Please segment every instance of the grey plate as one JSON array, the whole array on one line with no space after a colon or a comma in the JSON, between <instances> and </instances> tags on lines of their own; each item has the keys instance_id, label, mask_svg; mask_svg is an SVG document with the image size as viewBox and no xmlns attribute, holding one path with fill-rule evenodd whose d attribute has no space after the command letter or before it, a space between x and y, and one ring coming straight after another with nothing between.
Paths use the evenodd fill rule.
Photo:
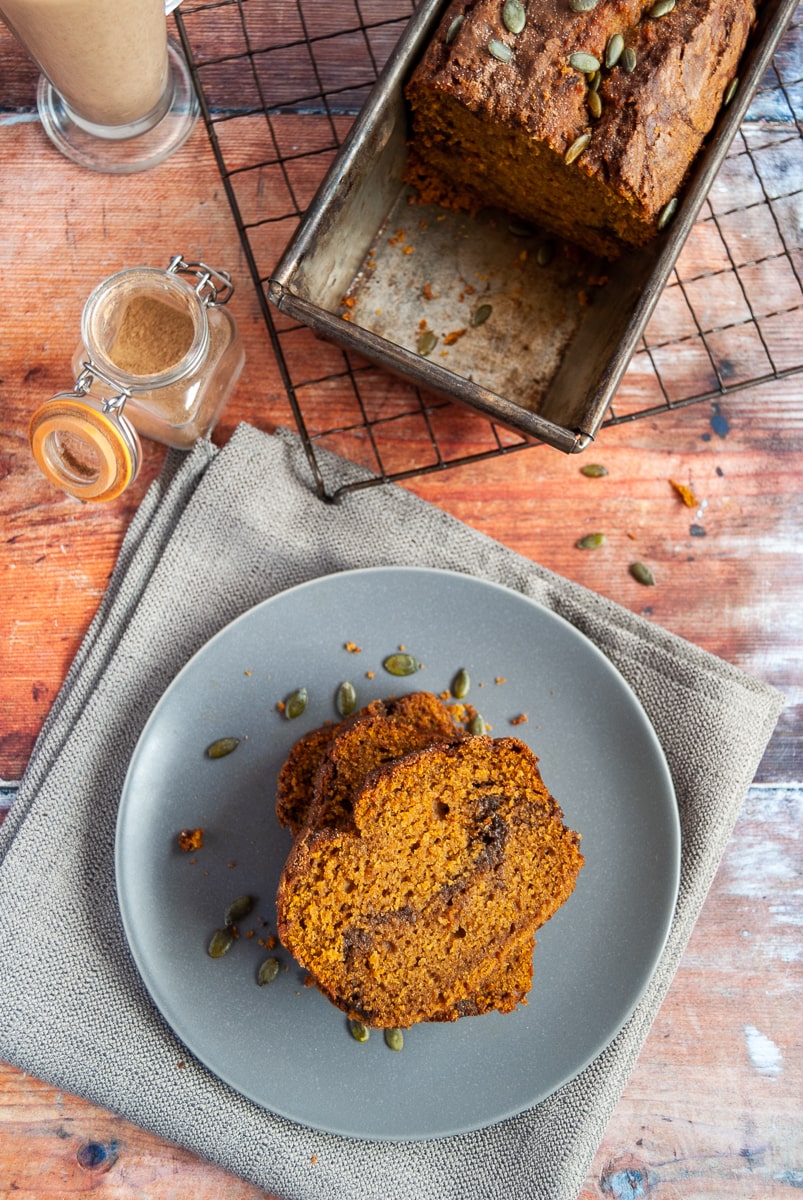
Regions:
<instances>
[{"instance_id":1,"label":"grey plate","mask_svg":"<svg viewBox=\"0 0 803 1200\"><path fill-rule=\"evenodd\" d=\"M664 945L678 890L680 833L673 787L659 742L638 700L610 662L574 626L518 593L468 576L426 569L378 568L326 576L280 594L249 611L210 641L177 676L153 712L133 755L121 800L116 849L119 901L133 955L158 1009L187 1047L217 1076L267 1109L314 1128L360 1138L408 1140L448 1135L487 1125L531 1106L577 1074L616 1034L643 993ZM391 1052L377 1033L364 1045L349 1037L344 1016L304 982L303 972L281 948L276 952L286 968L269 987L256 986L256 970L268 952L257 941L275 929L274 893L291 840L274 819L273 805L276 774L292 744L303 732L336 717L333 694L346 677L357 685L360 702L418 688L441 693L463 665L474 681L469 698L492 725L494 736L516 734L532 746L569 825L581 832L586 863L573 896L538 935L530 1002L508 1015L491 1014L446 1025L422 1025L408 1031L402 1053ZM224 959L212 960L205 949L228 904L247 891L260 898L254 915L243 923L243 936ZM382 671L381 660L402 644L426 665L414 676L399 681ZM302 684L310 690L304 715L290 722L277 711L276 703ZM205 847L190 856L177 849L177 834L184 827L204 827ZM229 734L242 739L234 754L216 761L204 755L209 743ZM529 721L510 724L522 712Z\"/></svg>"}]
</instances>

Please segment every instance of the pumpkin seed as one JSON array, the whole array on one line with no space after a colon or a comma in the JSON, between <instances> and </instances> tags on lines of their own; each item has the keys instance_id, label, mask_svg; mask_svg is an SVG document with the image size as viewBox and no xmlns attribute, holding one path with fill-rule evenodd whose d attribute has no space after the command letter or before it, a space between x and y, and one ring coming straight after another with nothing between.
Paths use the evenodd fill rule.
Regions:
<instances>
[{"instance_id":1,"label":"pumpkin seed","mask_svg":"<svg viewBox=\"0 0 803 1200\"><path fill-rule=\"evenodd\" d=\"M575 543L577 548L585 550L590 550L598 548L604 544L605 540L605 535L599 532L586 535Z\"/></svg>"},{"instance_id":2,"label":"pumpkin seed","mask_svg":"<svg viewBox=\"0 0 803 1200\"><path fill-rule=\"evenodd\" d=\"M483 304L476 309L472 315L471 320L472 327L477 327L482 325L488 320L492 313L492 306L489 304Z\"/></svg>"},{"instance_id":3,"label":"pumpkin seed","mask_svg":"<svg viewBox=\"0 0 803 1200\"><path fill-rule=\"evenodd\" d=\"M577 159L588 146L591 140L591 133L587 132L576 139L570 146L566 152L564 158L565 163L569 165Z\"/></svg>"},{"instance_id":4,"label":"pumpkin seed","mask_svg":"<svg viewBox=\"0 0 803 1200\"><path fill-rule=\"evenodd\" d=\"M240 739L233 737L223 737L215 741L207 748L206 753L210 759L218 759L227 756L235 750L239 743Z\"/></svg>"},{"instance_id":5,"label":"pumpkin seed","mask_svg":"<svg viewBox=\"0 0 803 1200\"><path fill-rule=\"evenodd\" d=\"M584 465L581 469L581 474L587 477L596 478L603 477L608 475L608 470L604 465L595 463L591 463Z\"/></svg>"},{"instance_id":6,"label":"pumpkin seed","mask_svg":"<svg viewBox=\"0 0 803 1200\"><path fill-rule=\"evenodd\" d=\"M602 113L602 102L598 92L592 89L588 92L587 101L589 111L595 119L600 118Z\"/></svg>"},{"instance_id":7,"label":"pumpkin seed","mask_svg":"<svg viewBox=\"0 0 803 1200\"><path fill-rule=\"evenodd\" d=\"M728 106L733 99L738 89L740 81L738 77L734 77L729 83L725 91L723 99L723 105Z\"/></svg>"},{"instance_id":8,"label":"pumpkin seed","mask_svg":"<svg viewBox=\"0 0 803 1200\"><path fill-rule=\"evenodd\" d=\"M641 584L647 586L653 586L655 583L655 579L651 570L643 562L635 562L630 565L630 573L635 580Z\"/></svg>"},{"instance_id":9,"label":"pumpkin seed","mask_svg":"<svg viewBox=\"0 0 803 1200\"><path fill-rule=\"evenodd\" d=\"M455 17L448 27L445 37L445 43L448 45L452 43L460 29L465 19L464 14L460 14Z\"/></svg>"},{"instance_id":10,"label":"pumpkin seed","mask_svg":"<svg viewBox=\"0 0 803 1200\"><path fill-rule=\"evenodd\" d=\"M421 663L411 654L404 652L399 652L390 655L384 659L383 664L384 669L394 676L408 676L417 672L421 667Z\"/></svg>"},{"instance_id":11,"label":"pumpkin seed","mask_svg":"<svg viewBox=\"0 0 803 1200\"><path fill-rule=\"evenodd\" d=\"M354 685L349 681L343 681L338 687L336 695L336 707L341 716L346 717L350 715L355 711L357 703L357 694Z\"/></svg>"},{"instance_id":12,"label":"pumpkin seed","mask_svg":"<svg viewBox=\"0 0 803 1200\"><path fill-rule=\"evenodd\" d=\"M234 943L235 937L229 928L224 929L216 929L208 945L208 955L213 958L218 958L226 954Z\"/></svg>"},{"instance_id":13,"label":"pumpkin seed","mask_svg":"<svg viewBox=\"0 0 803 1200\"><path fill-rule=\"evenodd\" d=\"M555 247L553 242L548 240L539 245L536 255L536 261L539 266L544 267L549 265L554 257Z\"/></svg>"},{"instance_id":14,"label":"pumpkin seed","mask_svg":"<svg viewBox=\"0 0 803 1200\"><path fill-rule=\"evenodd\" d=\"M402 1029L396 1028L389 1028L384 1030L384 1040L386 1044L391 1050L400 1051L403 1049L404 1038Z\"/></svg>"},{"instance_id":15,"label":"pumpkin seed","mask_svg":"<svg viewBox=\"0 0 803 1200\"><path fill-rule=\"evenodd\" d=\"M656 3L653 4L648 13L649 16L656 19L665 16L674 9L676 0L656 0Z\"/></svg>"},{"instance_id":16,"label":"pumpkin seed","mask_svg":"<svg viewBox=\"0 0 803 1200\"><path fill-rule=\"evenodd\" d=\"M471 735L478 736L486 735L487 730L487 726L484 719L481 714L476 713L471 719L468 726L468 731Z\"/></svg>"},{"instance_id":17,"label":"pumpkin seed","mask_svg":"<svg viewBox=\"0 0 803 1200\"><path fill-rule=\"evenodd\" d=\"M300 687L293 692L285 701L285 716L289 719L294 719L300 716L306 710L308 699L308 690L304 687Z\"/></svg>"},{"instance_id":18,"label":"pumpkin seed","mask_svg":"<svg viewBox=\"0 0 803 1200\"><path fill-rule=\"evenodd\" d=\"M606 48L605 63L606 67L610 69L614 67L619 60L624 50L624 38L620 33L616 33L610 38Z\"/></svg>"},{"instance_id":19,"label":"pumpkin seed","mask_svg":"<svg viewBox=\"0 0 803 1200\"><path fill-rule=\"evenodd\" d=\"M470 677L468 672L465 668L461 668L457 673L451 685L451 691L453 696L457 699L464 699L467 695L470 689Z\"/></svg>"},{"instance_id":20,"label":"pumpkin seed","mask_svg":"<svg viewBox=\"0 0 803 1200\"><path fill-rule=\"evenodd\" d=\"M226 928L230 928L252 911L256 899L249 894L243 894L230 904L226 910L224 917L224 923Z\"/></svg>"},{"instance_id":21,"label":"pumpkin seed","mask_svg":"<svg viewBox=\"0 0 803 1200\"><path fill-rule=\"evenodd\" d=\"M602 72L600 68L588 77L588 88L598 92L602 79Z\"/></svg>"},{"instance_id":22,"label":"pumpkin seed","mask_svg":"<svg viewBox=\"0 0 803 1200\"><path fill-rule=\"evenodd\" d=\"M257 975L257 982L259 986L264 986L272 982L278 974L280 967L279 960L275 957L269 957L263 961L259 968Z\"/></svg>"},{"instance_id":23,"label":"pumpkin seed","mask_svg":"<svg viewBox=\"0 0 803 1200\"><path fill-rule=\"evenodd\" d=\"M370 1030L361 1022L353 1018L349 1023L349 1029L352 1037L357 1041L363 1043L368 1041L370 1036Z\"/></svg>"},{"instance_id":24,"label":"pumpkin seed","mask_svg":"<svg viewBox=\"0 0 803 1200\"><path fill-rule=\"evenodd\" d=\"M507 30L514 35L521 33L525 26L526 22L526 12L523 4L518 0L506 0L503 8L502 17L503 22Z\"/></svg>"},{"instance_id":25,"label":"pumpkin seed","mask_svg":"<svg viewBox=\"0 0 803 1200\"><path fill-rule=\"evenodd\" d=\"M597 6L599 0L569 0L569 7L572 12L577 13L583 13L591 11Z\"/></svg>"},{"instance_id":26,"label":"pumpkin seed","mask_svg":"<svg viewBox=\"0 0 803 1200\"><path fill-rule=\"evenodd\" d=\"M594 55L584 52L575 52L570 55L568 61L570 66L576 70L587 74L591 74L600 69L600 62Z\"/></svg>"},{"instance_id":27,"label":"pumpkin seed","mask_svg":"<svg viewBox=\"0 0 803 1200\"><path fill-rule=\"evenodd\" d=\"M438 339L436 335L431 331L427 330L418 338L417 349L418 353L423 356L428 356L437 345Z\"/></svg>"},{"instance_id":28,"label":"pumpkin seed","mask_svg":"<svg viewBox=\"0 0 803 1200\"><path fill-rule=\"evenodd\" d=\"M626 47L621 56L620 62L622 67L626 72L630 73L635 69L637 62L637 56L635 50L631 47Z\"/></svg>"},{"instance_id":29,"label":"pumpkin seed","mask_svg":"<svg viewBox=\"0 0 803 1200\"><path fill-rule=\"evenodd\" d=\"M678 207L678 201L677 197L673 197L664 207L658 218L657 227L659 231L664 229L671 221Z\"/></svg>"},{"instance_id":30,"label":"pumpkin seed","mask_svg":"<svg viewBox=\"0 0 803 1200\"><path fill-rule=\"evenodd\" d=\"M490 39L487 49L494 58L503 63L507 64L511 62L513 57L513 53L512 49L502 42L496 39Z\"/></svg>"}]
</instances>

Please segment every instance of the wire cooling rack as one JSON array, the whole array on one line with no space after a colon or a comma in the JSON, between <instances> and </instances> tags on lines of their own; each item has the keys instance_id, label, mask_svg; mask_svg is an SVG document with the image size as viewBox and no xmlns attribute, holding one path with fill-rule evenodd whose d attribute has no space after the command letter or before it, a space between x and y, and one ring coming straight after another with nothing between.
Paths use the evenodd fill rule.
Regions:
<instances>
[{"instance_id":1,"label":"wire cooling rack","mask_svg":"<svg viewBox=\"0 0 803 1200\"><path fill-rule=\"evenodd\" d=\"M367 469L365 481L342 490L404 479L533 446L532 442L450 402L428 394L314 335L268 304L266 283L415 8L414 0L227 0L193 6L186 2L175 15L213 149L294 414L322 498L330 499L315 455L319 446L336 451ZM603 428L729 394L803 369L803 22L798 11L782 41L610 407Z\"/></svg>"}]
</instances>

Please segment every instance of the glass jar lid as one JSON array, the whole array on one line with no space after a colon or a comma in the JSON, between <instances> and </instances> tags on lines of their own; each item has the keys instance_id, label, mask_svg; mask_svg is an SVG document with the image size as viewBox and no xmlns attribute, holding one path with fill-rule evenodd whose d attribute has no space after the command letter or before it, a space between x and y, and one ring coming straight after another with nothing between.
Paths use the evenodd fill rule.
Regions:
<instances>
[{"instance_id":1,"label":"glass jar lid","mask_svg":"<svg viewBox=\"0 0 803 1200\"><path fill-rule=\"evenodd\" d=\"M29 441L32 453L39 467L48 479L69 494L83 501L106 501L118 497L138 475L141 458L139 437L130 422L114 405L80 392L55 395L35 412L30 422Z\"/></svg>"}]
</instances>

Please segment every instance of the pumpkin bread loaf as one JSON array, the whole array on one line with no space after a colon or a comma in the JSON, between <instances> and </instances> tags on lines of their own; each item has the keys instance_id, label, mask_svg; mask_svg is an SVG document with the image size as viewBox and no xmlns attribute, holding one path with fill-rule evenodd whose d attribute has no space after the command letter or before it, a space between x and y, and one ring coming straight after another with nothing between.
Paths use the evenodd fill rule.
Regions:
<instances>
[{"instance_id":1,"label":"pumpkin bread loaf","mask_svg":"<svg viewBox=\"0 0 803 1200\"><path fill-rule=\"evenodd\" d=\"M568 0L452 0L405 90L412 112L412 135L407 176L423 200L460 208L499 207L603 256L616 257L624 245L642 246L651 240L664 222L734 78L756 11L754 0L616 0L584 1L588 11L574 12Z\"/></svg>"},{"instance_id":2,"label":"pumpkin bread loaf","mask_svg":"<svg viewBox=\"0 0 803 1200\"><path fill-rule=\"evenodd\" d=\"M570 896L583 862L577 834L564 827L561 810L542 782L533 753L519 739L481 736L438 742L371 768L350 795L346 816L339 804L320 806L296 839L285 866L277 896L279 937L325 995L350 1016L379 1027L405 1027L420 1021L447 1020L492 1010L509 1011L525 998L531 982L533 934Z\"/></svg>"}]
</instances>

